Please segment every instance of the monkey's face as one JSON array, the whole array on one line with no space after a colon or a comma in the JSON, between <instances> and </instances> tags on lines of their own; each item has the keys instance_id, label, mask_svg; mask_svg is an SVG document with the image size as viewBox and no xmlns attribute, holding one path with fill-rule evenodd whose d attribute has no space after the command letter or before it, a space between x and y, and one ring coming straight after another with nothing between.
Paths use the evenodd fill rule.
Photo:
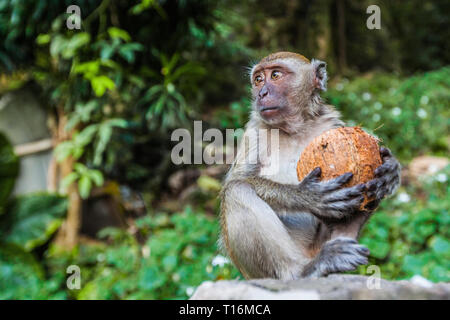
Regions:
<instances>
[{"instance_id":1,"label":"monkey's face","mask_svg":"<svg viewBox=\"0 0 450 320\"><path fill-rule=\"evenodd\" d=\"M290 84L294 72L285 65L280 63L274 63L272 64L260 65L255 68L252 75L252 88L256 109L264 120L271 122L283 116L289 105L288 97L290 90Z\"/></svg>"},{"instance_id":2,"label":"monkey's face","mask_svg":"<svg viewBox=\"0 0 450 320\"><path fill-rule=\"evenodd\" d=\"M312 96L315 87L315 66L302 56L294 53L284 52L280 52L268 56L260 61L252 70L251 78L254 107L264 121L270 125L280 127L285 123L290 121L298 115L304 113Z\"/></svg>"}]
</instances>

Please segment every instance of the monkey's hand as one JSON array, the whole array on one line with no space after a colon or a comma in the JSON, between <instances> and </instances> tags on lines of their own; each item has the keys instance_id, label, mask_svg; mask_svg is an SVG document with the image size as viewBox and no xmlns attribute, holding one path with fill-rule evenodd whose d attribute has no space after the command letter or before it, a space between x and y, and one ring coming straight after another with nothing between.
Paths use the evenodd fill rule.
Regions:
<instances>
[{"instance_id":1,"label":"monkey's hand","mask_svg":"<svg viewBox=\"0 0 450 320\"><path fill-rule=\"evenodd\" d=\"M368 264L368 258L370 251L364 246L359 244L353 239L345 237L338 237L325 243L317 256L310 263L306 265L302 272L302 277L319 277L329 275L327 274L342 272L355 270L360 265Z\"/></svg>"},{"instance_id":2,"label":"monkey's hand","mask_svg":"<svg viewBox=\"0 0 450 320\"><path fill-rule=\"evenodd\" d=\"M355 186L346 188L341 187L350 180L354 175L350 172L346 173L336 178L325 181L320 181L321 169L318 167L313 170L300 182L298 191L303 194L305 209L307 210L328 225L336 223L358 211L364 199L364 193L367 187L363 184L359 184Z\"/></svg>"},{"instance_id":3,"label":"monkey's hand","mask_svg":"<svg viewBox=\"0 0 450 320\"><path fill-rule=\"evenodd\" d=\"M400 183L400 177L401 167L399 163L388 148L380 147L380 152L383 162L375 171L375 178L370 181L366 183L367 192L367 196L375 199L365 206L367 207L374 207L378 206L379 202L385 197L393 194L398 187Z\"/></svg>"}]
</instances>

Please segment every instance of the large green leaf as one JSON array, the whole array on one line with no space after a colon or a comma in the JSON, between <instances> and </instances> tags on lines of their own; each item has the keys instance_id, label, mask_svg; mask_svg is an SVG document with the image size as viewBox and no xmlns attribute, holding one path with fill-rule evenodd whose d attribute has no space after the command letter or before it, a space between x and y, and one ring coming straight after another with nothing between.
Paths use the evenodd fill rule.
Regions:
<instances>
[{"instance_id":1,"label":"large green leaf","mask_svg":"<svg viewBox=\"0 0 450 320\"><path fill-rule=\"evenodd\" d=\"M43 193L39 193L16 198L7 206L5 214L1 222L0 237L1 241L18 245L26 251L30 251L36 247L46 242L54 232L58 229L62 222L67 209L67 199L58 195Z\"/></svg>"},{"instance_id":2,"label":"large green leaf","mask_svg":"<svg viewBox=\"0 0 450 320\"><path fill-rule=\"evenodd\" d=\"M34 258L32 254L26 252L16 245L0 243L0 299L33 299L41 297L39 293L41 291L44 272L41 266Z\"/></svg>"},{"instance_id":3,"label":"large green leaf","mask_svg":"<svg viewBox=\"0 0 450 320\"><path fill-rule=\"evenodd\" d=\"M4 135L0 133L0 215L4 211L3 208L14 186L15 180L18 174L19 168L19 162L17 157L14 153L12 146Z\"/></svg>"}]
</instances>

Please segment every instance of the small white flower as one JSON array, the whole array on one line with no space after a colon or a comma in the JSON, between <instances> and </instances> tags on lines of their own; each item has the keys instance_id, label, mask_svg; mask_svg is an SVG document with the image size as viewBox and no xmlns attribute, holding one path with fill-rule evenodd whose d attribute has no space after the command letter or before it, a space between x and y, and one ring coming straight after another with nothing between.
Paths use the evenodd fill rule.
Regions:
<instances>
[{"instance_id":1,"label":"small white flower","mask_svg":"<svg viewBox=\"0 0 450 320\"><path fill-rule=\"evenodd\" d=\"M445 173L441 173L437 175L436 175L435 179L439 182L443 183L447 181L447 179L448 179L446 174Z\"/></svg>"},{"instance_id":2,"label":"small white flower","mask_svg":"<svg viewBox=\"0 0 450 320\"><path fill-rule=\"evenodd\" d=\"M371 94L367 92L364 92L362 96L363 100L365 101L369 101L371 98Z\"/></svg>"},{"instance_id":3,"label":"small white flower","mask_svg":"<svg viewBox=\"0 0 450 320\"><path fill-rule=\"evenodd\" d=\"M339 83L336 85L336 89L339 91L342 91L344 88L344 84L343 83Z\"/></svg>"},{"instance_id":4,"label":"small white flower","mask_svg":"<svg viewBox=\"0 0 450 320\"><path fill-rule=\"evenodd\" d=\"M429 97L427 96L422 96L420 100L420 104L425 105L427 105L429 101Z\"/></svg>"},{"instance_id":5,"label":"small white flower","mask_svg":"<svg viewBox=\"0 0 450 320\"><path fill-rule=\"evenodd\" d=\"M392 109L392 114L395 116L399 116L401 113L401 109L398 107L396 107Z\"/></svg>"},{"instance_id":6,"label":"small white flower","mask_svg":"<svg viewBox=\"0 0 450 320\"><path fill-rule=\"evenodd\" d=\"M435 164L430 164L427 169L427 171L431 174L437 173L439 171L439 167Z\"/></svg>"},{"instance_id":7,"label":"small white flower","mask_svg":"<svg viewBox=\"0 0 450 320\"><path fill-rule=\"evenodd\" d=\"M105 254L101 253L99 253L96 258L98 262L102 262L104 261L106 257Z\"/></svg>"},{"instance_id":8,"label":"small white flower","mask_svg":"<svg viewBox=\"0 0 450 320\"><path fill-rule=\"evenodd\" d=\"M424 109L420 108L417 112L417 114L421 119L422 117L422 119L427 117L427 113Z\"/></svg>"},{"instance_id":9,"label":"small white flower","mask_svg":"<svg viewBox=\"0 0 450 320\"><path fill-rule=\"evenodd\" d=\"M192 287L187 287L186 290L186 294L189 296L191 296L194 292L195 289Z\"/></svg>"},{"instance_id":10,"label":"small white flower","mask_svg":"<svg viewBox=\"0 0 450 320\"><path fill-rule=\"evenodd\" d=\"M382 117L378 114L374 114L372 118L374 120L372 121L378 122L381 118Z\"/></svg>"},{"instance_id":11,"label":"small white flower","mask_svg":"<svg viewBox=\"0 0 450 320\"><path fill-rule=\"evenodd\" d=\"M174 273L172 276L172 280L175 282L179 282L181 278L179 274L178 273Z\"/></svg>"},{"instance_id":12,"label":"small white flower","mask_svg":"<svg viewBox=\"0 0 450 320\"><path fill-rule=\"evenodd\" d=\"M403 192L401 193L397 196L397 200L400 202L405 203L409 202L411 198L407 193Z\"/></svg>"},{"instance_id":13,"label":"small white flower","mask_svg":"<svg viewBox=\"0 0 450 320\"><path fill-rule=\"evenodd\" d=\"M145 244L142 248L142 255L144 258L148 258L150 255L150 247L146 245Z\"/></svg>"},{"instance_id":14,"label":"small white flower","mask_svg":"<svg viewBox=\"0 0 450 320\"><path fill-rule=\"evenodd\" d=\"M221 267L230 262L229 259L221 255L217 255L212 261L212 266L217 266L217 265Z\"/></svg>"},{"instance_id":15,"label":"small white flower","mask_svg":"<svg viewBox=\"0 0 450 320\"><path fill-rule=\"evenodd\" d=\"M377 101L374 105L375 110L381 110L382 106L383 106L382 103L381 103Z\"/></svg>"}]
</instances>

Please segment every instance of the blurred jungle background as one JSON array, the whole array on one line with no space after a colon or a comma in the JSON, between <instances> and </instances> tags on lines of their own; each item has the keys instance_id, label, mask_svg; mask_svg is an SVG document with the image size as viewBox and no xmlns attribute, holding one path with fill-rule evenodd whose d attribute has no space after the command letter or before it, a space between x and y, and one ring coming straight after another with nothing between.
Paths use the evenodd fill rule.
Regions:
<instances>
[{"instance_id":1,"label":"blurred jungle background","mask_svg":"<svg viewBox=\"0 0 450 320\"><path fill-rule=\"evenodd\" d=\"M371 249L370 263L379 265L384 279L408 279L418 274L434 282L450 280L450 188L449 184L450 100L450 1L414 0L409 1L367 0L264 1L208 0L77 1L73 0L0 0L0 299L187 299L202 281L242 277L217 247L218 229L218 192L227 167L223 165L175 165L169 160L172 147L171 132L176 128L192 128L194 120L203 120L203 128L242 128L246 121L250 103L247 67L270 52L284 50L299 52L309 58L315 57L327 61L330 79L325 99L339 109L348 125L358 125L381 138L403 164L403 184L394 197L384 201L364 230L360 241ZM366 25L368 5L377 4L381 10L381 29L369 30ZM67 7L74 4L81 8L81 29L69 29ZM361 267L356 273L366 274L366 267Z\"/></svg>"}]
</instances>

